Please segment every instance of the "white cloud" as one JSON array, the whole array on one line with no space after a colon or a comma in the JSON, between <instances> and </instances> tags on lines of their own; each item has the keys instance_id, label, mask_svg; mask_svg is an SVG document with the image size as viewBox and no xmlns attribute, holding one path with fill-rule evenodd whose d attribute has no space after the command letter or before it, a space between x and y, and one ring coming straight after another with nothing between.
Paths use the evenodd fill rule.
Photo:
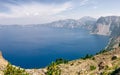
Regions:
<instances>
[{"instance_id":1,"label":"white cloud","mask_svg":"<svg viewBox=\"0 0 120 75\"><path fill-rule=\"evenodd\" d=\"M72 6L72 3L70 2L65 2L67 3L59 4L46 4L34 3L21 5L17 6L13 5L7 5L9 4L5 5L8 6L11 11L8 13L0 13L0 24L32 24L45 23L50 22L52 21L67 18L65 17L61 17L57 16L64 12L68 10L71 10Z\"/></svg>"},{"instance_id":2,"label":"white cloud","mask_svg":"<svg viewBox=\"0 0 120 75\"><path fill-rule=\"evenodd\" d=\"M71 8L72 4L69 2L62 4L55 5L57 4L47 4L49 5L45 4L35 3L20 5L19 6L11 5L7 5L11 12L9 13L0 13L0 17L2 17L3 19L3 17L7 18L8 17L13 17L11 18L16 17L24 17L33 16L37 16L44 17L57 14L67 10L70 8Z\"/></svg>"},{"instance_id":3,"label":"white cloud","mask_svg":"<svg viewBox=\"0 0 120 75\"><path fill-rule=\"evenodd\" d=\"M82 6L87 4L89 0L80 0L80 6Z\"/></svg>"},{"instance_id":4,"label":"white cloud","mask_svg":"<svg viewBox=\"0 0 120 75\"><path fill-rule=\"evenodd\" d=\"M98 7L97 6L93 6L93 9L97 9Z\"/></svg>"}]
</instances>

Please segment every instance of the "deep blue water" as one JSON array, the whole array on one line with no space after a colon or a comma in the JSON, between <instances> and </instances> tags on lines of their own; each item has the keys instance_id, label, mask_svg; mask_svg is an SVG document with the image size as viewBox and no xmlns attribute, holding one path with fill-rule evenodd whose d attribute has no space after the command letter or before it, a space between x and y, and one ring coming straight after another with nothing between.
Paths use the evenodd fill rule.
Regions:
<instances>
[{"instance_id":1,"label":"deep blue water","mask_svg":"<svg viewBox=\"0 0 120 75\"><path fill-rule=\"evenodd\" d=\"M70 60L77 59L86 55L87 54L94 54L97 52L98 52L103 49L107 45L108 41L108 37L95 35L90 35L87 31L80 29L63 29L59 28L41 27L2 27L4 28L0 28L0 50L2 50L3 56L10 62L15 65L20 66L24 68L33 68L44 67L46 66L53 61L58 58L62 58Z\"/></svg>"}]
</instances>

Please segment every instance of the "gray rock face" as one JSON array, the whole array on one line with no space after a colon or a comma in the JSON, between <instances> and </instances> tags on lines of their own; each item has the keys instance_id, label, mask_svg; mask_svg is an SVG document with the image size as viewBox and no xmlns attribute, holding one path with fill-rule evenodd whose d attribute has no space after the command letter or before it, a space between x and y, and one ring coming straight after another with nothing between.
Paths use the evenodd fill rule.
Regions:
<instances>
[{"instance_id":1,"label":"gray rock face","mask_svg":"<svg viewBox=\"0 0 120 75\"><path fill-rule=\"evenodd\" d=\"M93 33L96 34L101 35L110 36L110 38L111 38L107 47L106 48L108 49L117 48L120 42L120 16L109 16L105 17L100 17L97 21L93 29Z\"/></svg>"},{"instance_id":2,"label":"gray rock face","mask_svg":"<svg viewBox=\"0 0 120 75\"><path fill-rule=\"evenodd\" d=\"M112 35L113 36L114 34L114 37L117 33L117 35L120 34L119 32L120 30L120 17L118 16L109 16L105 17L100 17L97 21L93 30L94 30L94 33L102 35Z\"/></svg>"},{"instance_id":3,"label":"gray rock face","mask_svg":"<svg viewBox=\"0 0 120 75\"><path fill-rule=\"evenodd\" d=\"M76 28L81 28L86 29L90 31L95 34L109 36L113 36L120 35L119 31L120 33L120 16L108 16L106 17L101 17L97 20L93 18L89 17L84 17L80 19L76 20L72 19L68 19L64 20L55 21L51 23L43 24L46 26L54 27L61 28L73 28L71 29Z\"/></svg>"}]
</instances>

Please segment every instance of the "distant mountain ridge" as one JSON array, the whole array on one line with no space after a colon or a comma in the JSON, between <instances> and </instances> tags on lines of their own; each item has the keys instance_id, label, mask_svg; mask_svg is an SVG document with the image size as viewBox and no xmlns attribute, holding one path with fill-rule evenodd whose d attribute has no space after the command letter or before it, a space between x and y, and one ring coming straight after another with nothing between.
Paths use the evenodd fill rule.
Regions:
<instances>
[{"instance_id":1,"label":"distant mountain ridge","mask_svg":"<svg viewBox=\"0 0 120 75\"><path fill-rule=\"evenodd\" d=\"M50 23L44 24L43 25L52 27L65 28L79 28L90 29L88 30L92 29L93 26L91 25L95 25L94 24L96 21L96 19L91 17L85 16L87 17L83 17L77 20L73 19L68 19L55 21Z\"/></svg>"}]
</instances>

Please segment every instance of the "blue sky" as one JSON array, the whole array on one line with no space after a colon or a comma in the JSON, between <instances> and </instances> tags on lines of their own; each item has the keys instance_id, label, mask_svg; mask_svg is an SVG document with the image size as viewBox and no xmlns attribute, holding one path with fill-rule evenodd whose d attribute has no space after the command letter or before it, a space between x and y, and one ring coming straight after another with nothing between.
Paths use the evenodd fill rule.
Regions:
<instances>
[{"instance_id":1,"label":"blue sky","mask_svg":"<svg viewBox=\"0 0 120 75\"><path fill-rule=\"evenodd\" d=\"M101 16L106 16L115 15L119 16L120 14L120 0L0 0L0 24L38 24L45 23L57 20L64 19L78 19L84 16L89 16L97 18Z\"/></svg>"}]
</instances>

